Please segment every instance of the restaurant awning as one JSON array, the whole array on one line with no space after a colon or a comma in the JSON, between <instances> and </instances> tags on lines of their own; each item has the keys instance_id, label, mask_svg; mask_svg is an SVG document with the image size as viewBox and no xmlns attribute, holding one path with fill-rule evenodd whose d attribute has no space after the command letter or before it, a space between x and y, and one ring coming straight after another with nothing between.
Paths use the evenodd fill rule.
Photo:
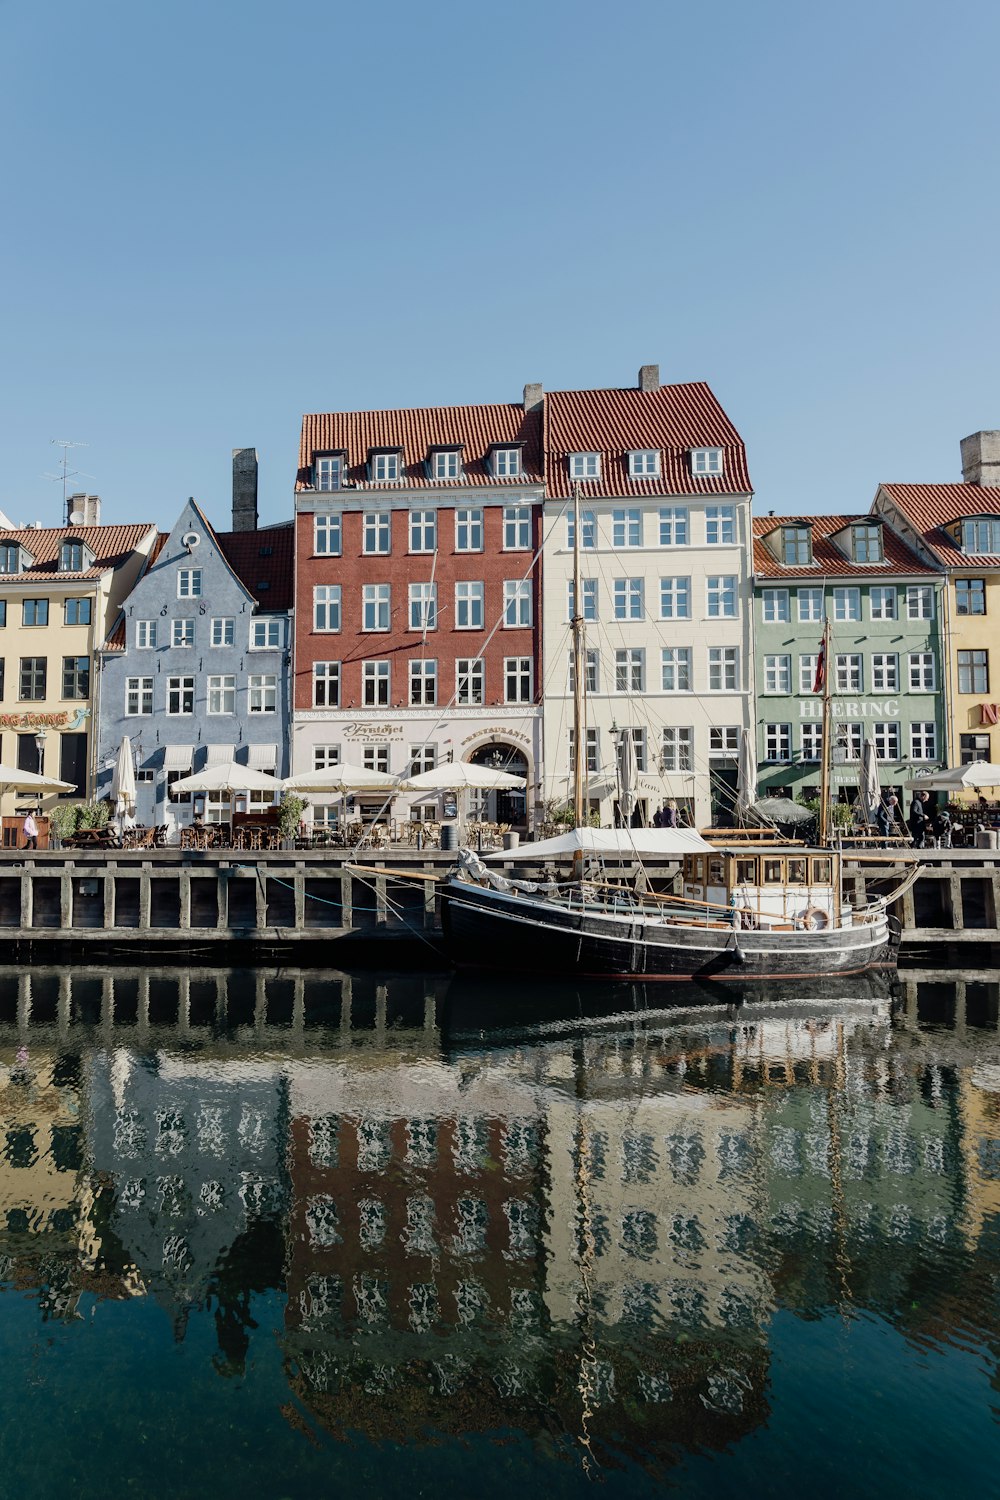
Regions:
<instances>
[{"instance_id":1,"label":"restaurant awning","mask_svg":"<svg viewBox=\"0 0 1000 1500\"><path fill-rule=\"evenodd\" d=\"M165 749L163 766L166 771L189 769L193 764L193 745L168 745Z\"/></svg>"},{"instance_id":2,"label":"restaurant awning","mask_svg":"<svg viewBox=\"0 0 1000 1500\"><path fill-rule=\"evenodd\" d=\"M278 744L250 744L249 749L249 757L248 762L249 766L259 770L268 771L275 771L278 757Z\"/></svg>"},{"instance_id":3,"label":"restaurant awning","mask_svg":"<svg viewBox=\"0 0 1000 1500\"><path fill-rule=\"evenodd\" d=\"M206 768L210 766L231 762L235 757L235 746L231 744L214 745L210 743L207 747L207 758L205 764Z\"/></svg>"}]
</instances>

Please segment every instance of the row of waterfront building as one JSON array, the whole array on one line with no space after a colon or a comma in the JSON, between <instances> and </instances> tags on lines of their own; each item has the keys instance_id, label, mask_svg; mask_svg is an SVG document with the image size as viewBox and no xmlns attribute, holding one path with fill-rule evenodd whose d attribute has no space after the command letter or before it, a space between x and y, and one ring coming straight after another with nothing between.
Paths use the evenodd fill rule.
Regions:
<instances>
[{"instance_id":1,"label":"row of waterfront building","mask_svg":"<svg viewBox=\"0 0 1000 1500\"><path fill-rule=\"evenodd\" d=\"M854 789L863 737L874 738L884 785L898 787L920 771L1000 755L993 742L1000 706L991 701L990 626L1000 590L1000 431L979 432L962 441L962 483L879 485L867 513L754 517L746 447L706 383L661 385L657 366L643 366L636 388L550 393L528 384L519 403L305 415L290 522L258 525L256 452L234 450L232 530L218 531L191 499L165 534L153 522L102 526L96 496L71 496L63 526L0 530L1 760L68 780L80 796L106 793L123 736L135 750L140 821L187 820L192 804L174 800L171 783L208 764L233 758L281 776L350 762L401 775L452 759L499 766L526 777L527 794L489 793L485 814L533 829L571 794L573 550L580 554L580 612L586 624L586 754L590 805L606 824L615 817L621 744L635 740L644 815L670 798L697 824L728 816L743 728L756 736L761 792L811 795L819 786L822 727L816 667L824 619L830 617L834 784L842 796ZM441 803L404 795L413 816L438 816ZM338 797L315 797L317 819L336 816ZM580 546L574 548L574 486L580 485Z\"/></svg>"}]
</instances>

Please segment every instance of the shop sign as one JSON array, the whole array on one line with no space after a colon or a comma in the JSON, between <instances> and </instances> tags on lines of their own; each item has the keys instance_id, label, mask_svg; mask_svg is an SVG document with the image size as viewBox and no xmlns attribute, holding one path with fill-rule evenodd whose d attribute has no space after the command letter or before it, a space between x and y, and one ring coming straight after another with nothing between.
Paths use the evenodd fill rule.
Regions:
<instances>
[{"instance_id":1,"label":"shop sign","mask_svg":"<svg viewBox=\"0 0 1000 1500\"><path fill-rule=\"evenodd\" d=\"M500 739L519 742L530 747L531 741L530 737L520 732L512 730L505 726L489 726L476 731L468 736L461 742L462 746L467 746L490 735L494 740Z\"/></svg>"},{"instance_id":2,"label":"shop sign","mask_svg":"<svg viewBox=\"0 0 1000 1500\"><path fill-rule=\"evenodd\" d=\"M401 740L405 737L402 724L356 722L345 726L343 732L346 738L365 743L380 743L392 740Z\"/></svg>"},{"instance_id":3,"label":"shop sign","mask_svg":"<svg viewBox=\"0 0 1000 1500\"><path fill-rule=\"evenodd\" d=\"M870 718L874 719L897 718L900 714L900 706L897 697L886 700L831 700L831 714L835 720ZM799 705L800 719L822 719L822 699L802 700Z\"/></svg>"}]
</instances>

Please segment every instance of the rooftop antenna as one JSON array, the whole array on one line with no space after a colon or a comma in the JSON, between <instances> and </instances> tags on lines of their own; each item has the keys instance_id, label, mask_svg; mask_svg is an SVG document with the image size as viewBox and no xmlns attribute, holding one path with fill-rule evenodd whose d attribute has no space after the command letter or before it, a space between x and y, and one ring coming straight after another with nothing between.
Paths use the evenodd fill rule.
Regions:
<instances>
[{"instance_id":1,"label":"rooftop antenna","mask_svg":"<svg viewBox=\"0 0 1000 1500\"><path fill-rule=\"evenodd\" d=\"M96 477L84 471L68 470L69 461L68 454L68 449L90 445L86 443L59 439L51 439L50 444L59 446L63 451L59 464L60 472L55 474L46 473L44 477L62 484L62 505L63 525L75 524L75 517L67 515L67 485L70 478L84 477L93 479ZM82 515L78 518L82 522Z\"/></svg>"}]
</instances>

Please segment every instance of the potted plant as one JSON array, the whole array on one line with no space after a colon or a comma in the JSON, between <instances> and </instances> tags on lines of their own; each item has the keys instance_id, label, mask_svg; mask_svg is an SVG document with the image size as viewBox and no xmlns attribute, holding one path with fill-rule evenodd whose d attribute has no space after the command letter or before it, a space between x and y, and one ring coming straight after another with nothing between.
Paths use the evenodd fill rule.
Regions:
<instances>
[{"instance_id":1,"label":"potted plant","mask_svg":"<svg viewBox=\"0 0 1000 1500\"><path fill-rule=\"evenodd\" d=\"M307 804L304 799L292 793L284 792L280 798L278 819L280 832L286 844L293 843L295 838L298 833L300 820Z\"/></svg>"},{"instance_id":2,"label":"potted plant","mask_svg":"<svg viewBox=\"0 0 1000 1500\"><path fill-rule=\"evenodd\" d=\"M70 803L59 803L48 814L52 838L54 847L61 847L63 840L71 836L76 830L78 825L79 805Z\"/></svg>"}]
</instances>

